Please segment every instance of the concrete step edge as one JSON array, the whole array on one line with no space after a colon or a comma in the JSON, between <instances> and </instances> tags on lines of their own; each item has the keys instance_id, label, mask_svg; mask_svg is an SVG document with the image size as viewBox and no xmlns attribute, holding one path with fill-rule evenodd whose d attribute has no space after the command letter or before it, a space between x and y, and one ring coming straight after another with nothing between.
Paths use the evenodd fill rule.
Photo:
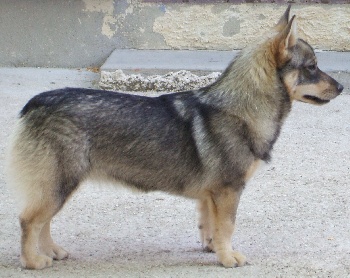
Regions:
<instances>
[{"instance_id":1,"label":"concrete step edge","mask_svg":"<svg viewBox=\"0 0 350 278\"><path fill-rule=\"evenodd\" d=\"M145 50L123 49L115 49L101 67L101 71L108 71L123 70L125 74L138 73L147 75L160 74L164 74L171 71L187 70L193 72L220 72L224 70L238 52L237 50L231 51L199 50ZM323 71L334 72L340 71L345 72L350 72L350 52L316 51L315 50L319 66Z\"/></svg>"}]
</instances>

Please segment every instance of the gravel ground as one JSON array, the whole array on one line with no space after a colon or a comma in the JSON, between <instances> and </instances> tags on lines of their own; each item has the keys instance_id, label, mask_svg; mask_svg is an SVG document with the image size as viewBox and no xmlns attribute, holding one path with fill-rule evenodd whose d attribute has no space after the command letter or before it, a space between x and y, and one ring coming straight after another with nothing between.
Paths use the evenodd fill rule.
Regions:
<instances>
[{"instance_id":1,"label":"gravel ground","mask_svg":"<svg viewBox=\"0 0 350 278\"><path fill-rule=\"evenodd\" d=\"M350 277L350 188L350 150L349 146L350 124L350 94L343 94L326 106L319 107L296 102L275 146L271 163L262 167L248 185L241 200L237 220L237 228L234 238L234 246L248 257L249 265L234 269L225 269L217 263L215 254L202 252L197 230L195 205L194 201L159 193L135 194L118 187L85 184L56 217L53 224L53 236L57 242L70 251L71 257L67 260L54 263L54 267L40 271L22 270L19 263L19 228L16 206L6 186L3 172L5 148L17 113L30 97L42 91L66 86L95 87L99 78L98 74L81 70L43 69L0 69L0 128L0 277L7 277L284 277Z\"/></svg>"}]
</instances>

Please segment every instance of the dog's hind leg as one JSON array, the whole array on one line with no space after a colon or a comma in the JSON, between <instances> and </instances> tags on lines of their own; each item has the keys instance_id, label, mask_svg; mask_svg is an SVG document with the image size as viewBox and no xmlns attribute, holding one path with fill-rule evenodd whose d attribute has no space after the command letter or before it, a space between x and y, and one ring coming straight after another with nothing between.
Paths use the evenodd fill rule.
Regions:
<instances>
[{"instance_id":1,"label":"dog's hind leg","mask_svg":"<svg viewBox=\"0 0 350 278\"><path fill-rule=\"evenodd\" d=\"M68 258L68 252L61 247L54 243L54 242L51 236L50 228L51 220L50 220L45 223L45 224L42 229L39 238L39 248L40 252L55 260L61 260L67 258Z\"/></svg>"},{"instance_id":2,"label":"dog's hind leg","mask_svg":"<svg viewBox=\"0 0 350 278\"><path fill-rule=\"evenodd\" d=\"M48 220L44 224L41 231L38 239L39 251L43 254L55 260L60 260L64 259L68 257L68 252L61 247L54 243L52 238L50 229L52 217L58 212L67 200L72 194L73 191L78 187L79 183L79 178L78 177L74 178L66 179L66 182L61 182L59 187L55 187L54 197L52 201L51 201L54 205L50 208L51 212L48 215Z\"/></svg>"},{"instance_id":3,"label":"dog's hind leg","mask_svg":"<svg viewBox=\"0 0 350 278\"><path fill-rule=\"evenodd\" d=\"M219 262L226 267L232 267L243 266L246 262L246 257L237 251L232 250L232 236L234 231L236 214L240 197L242 190L238 190L226 187L226 189L220 188L216 191L211 193L209 198L207 198L208 204L209 216L212 233L212 244L215 252L216 252Z\"/></svg>"},{"instance_id":4,"label":"dog's hind leg","mask_svg":"<svg viewBox=\"0 0 350 278\"><path fill-rule=\"evenodd\" d=\"M60 210L67 199L78 185L78 181L68 187L66 182L65 184L60 186L56 186L57 182L53 178L52 185L49 181L43 186L39 186L36 183L36 192L33 192L27 199L24 209L20 215L20 222L22 230L21 241L21 262L23 267L31 269L40 269L51 266L53 259L60 260L68 257L68 252L53 242L50 232L50 223L55 214ZM62 186L70 188L72 190L61 190Z\"/></svg>"},{"instance_id":5,"label":"dog's hind leg","mask_svg":"<svg viewBox=\"0 0 350 278\"><path fill-rule=\"evenodd\" d=\"M19 218L22 231L21 240L21 262L23 267L33 269L40 269L51 266L53 259L65 259L69 254L53 242L50 232L50 224L51 220L64 204L81 182L88 174L90 167L88 155L89 145L85 132L78 128L69 121L52 116L42 120L44 116L38 111L21 119L15 132L9 154L7 167L9 184L22 202L22 211Z\"/></svg>"},{"instance_id":6,"label":"dog's hind leg","mask_svg":"<svg viewBox=\"0 0 350 278\"><path fill-rule=\"evenodd\" d=\"M46 195L42 194L36 196L39 198L33 198L33 194L31 197L31 201L26 204L24 209L20 215L20 223L22 231L21 238L21 262L23 267L31 269L40 269L51 266L53 258L49 255L51 254L42 253L38 250L39 246L39 242L42 232L46 233L47 227L43 230L43 229L51 220L53 216L57 213L61 206L52 198Z\"/></svg>"},{"instance_id":7,"label":"dog's hind leg","mask_svg":"<svg viewBox=\"0 0 350 278\"><path fill-rule=\"evenodd\" d=\"M24 268L35 269L40 269L51 266L53 259L62 259L67 257L68 253L63 249L54 243L50 234L50 222L56 213L60 210L67 199L78 186L87 168L82 166L76 167L67 159L60 160L66 163L61 163L55 154L48 148L40 148L35 145L32 148L28 143L24 144L22 140L18 140L11 153L10 162L8 166L9 173L11 177L9 180L22 203L22 211L19 218L22 231L21 236L21 263Z\"/></svg>"}]
</instances>

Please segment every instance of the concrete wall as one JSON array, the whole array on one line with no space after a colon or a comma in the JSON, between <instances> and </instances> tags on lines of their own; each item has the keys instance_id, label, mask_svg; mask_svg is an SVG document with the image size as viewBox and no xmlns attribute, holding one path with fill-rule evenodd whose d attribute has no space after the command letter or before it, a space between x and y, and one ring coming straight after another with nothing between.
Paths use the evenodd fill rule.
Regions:
<instances>
[{"instance_id":1,"label":"concrete wall","mask_svg":"<svg viewBox=\"0 0 350 278\"><path fill-rule=\"evenodd\" d=\"M138 0L0 0L0 66L70 67L100 66L115 48L150 49L212 49L221 50L240 49L251 42L254 38L273 26L285 9L287 5L267 4L241 4L215 3L211 4L173 3L151 3ZM318 49L344 51L350 51L350 4L322 4L302 5L293 5L292 12L298 15L299 34Z\"/></svg>"}]
</instances>

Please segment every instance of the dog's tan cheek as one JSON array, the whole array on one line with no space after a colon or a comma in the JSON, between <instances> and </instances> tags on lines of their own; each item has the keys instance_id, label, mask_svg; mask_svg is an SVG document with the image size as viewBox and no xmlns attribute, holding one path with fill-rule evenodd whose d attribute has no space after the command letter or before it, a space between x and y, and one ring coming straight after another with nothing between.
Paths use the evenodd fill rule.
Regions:
<instances>
[{"instance_id":1,"label":"dog's tan cheek","mask_svg":"<svg viewBox=\"0 0 350 278\"><path fill-rule=\"evenodd\" d=\"M297 85L298 76L298 72L297 69L286 74L283 79L284 84L286 88L291 99L294 100L296 99Z\"/></svg>"},{"instance_id":2,"label":"dog's tan cheek","mask_svg":"<svg viewBox=\"0 0 350 278\"><path fill-rule=\"evenodd\" d=\"M327 96L324 96L324 92L330 89L330 87L329 83L322 81L321 81L315 84L300 85L296 86L295 92L295 96L300 99L304 96L306 95L310 95L322 98Z\"/></svg>"},{"instance_id":3,"label":"dog's tan cheek","mask_svg":"<svg viewBox=\"0 0 350 278\"><path fill-rule=\"evenodd\" d=\"M314 95L313 92L317 92L318 88L316 84L309 84L307 85L301 85L297 86L295 92L296 92L295 95L299 97L297 98L300 99L305 95ZM316 96L318 95L316 94L315 94Z\"/></svg>"}]
</instances>

